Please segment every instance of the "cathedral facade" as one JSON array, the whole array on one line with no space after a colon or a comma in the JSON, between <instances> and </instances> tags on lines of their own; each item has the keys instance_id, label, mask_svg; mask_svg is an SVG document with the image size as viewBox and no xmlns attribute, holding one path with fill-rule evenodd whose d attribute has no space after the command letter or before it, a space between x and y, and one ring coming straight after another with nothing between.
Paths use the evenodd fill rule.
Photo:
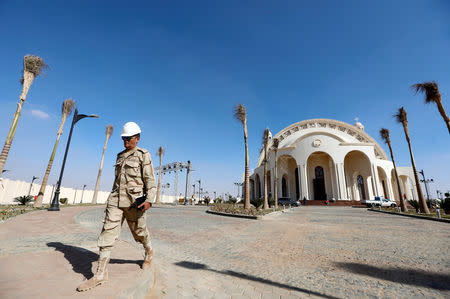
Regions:
<instances>
[{"instance_id":1,"label":"cathedral facade","mask_svg":"<svg viewBox=\"0 0 450 299\"><path fill-rule=\"evenodd\" d=\"M370 136L365 132L362 124L358 122L353 125L340 121L328 119L311 119L292 124L276 134L273 138L278 138L279 144L277 155L278 198L283 198L315 200L351 200L360 201L380 196L394 200L399 201L401 195L409 200L417 198L413 172L411 167L397 167L402 193L398 194L393 164L389 159L381 146ZM264 151L261 151L256 168L250 177L250 188L251 198L262 198L264 193ZM275 167L275 152L272 148L272 137L268 143L267 162L268 194L272 197L275 181L274 175Z\"/></svg>"}]
</instances>

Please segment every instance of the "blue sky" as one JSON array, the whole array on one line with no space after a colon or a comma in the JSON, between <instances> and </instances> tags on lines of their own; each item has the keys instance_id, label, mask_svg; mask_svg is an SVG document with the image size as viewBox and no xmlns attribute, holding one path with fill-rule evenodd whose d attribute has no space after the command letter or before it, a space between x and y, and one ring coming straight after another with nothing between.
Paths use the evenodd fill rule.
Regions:
<instances>
[{"instance_id":1,"label":"blue sky","mask_svg":"<svg viewBox=\"0 0 450 299\"><path fill-rule=\"evenodd\" d=\"M73 96L81 113L97 113L101 118L81 120L76 126L63 181L65 186L94 188L107 123L116 127L106 153L101 188L109 191L113 180L113 165L116 153L123 149L119 131L126 121L135 121L143 128L141 146L150 150L157 165L155 153L160 144L166 148L165 162L192 160L195 168L194 179L201 178L206 190L237 193L233 183L241 178L244 158L242 127L232 118L232 107L240 101L247 106L251 168L255 167L263 130L268 126L274 134L294 122L312 118L330 118L352 123L357 116L370 134L379 142L378 131L382 126L390 129L396 158L400 166L410 165L409 154L402 128L392 117L398 107L404 106L408 113L410 129L417 166L435 180L432 189L450 190L450 139L444 123L434 105L424 105L422 95L415 95L409 86L417 82L436 80L439 84L445 106L450 114L450 5L448 1L245 1L135 1L126 3L122 1L1 1L0 6L1 67L0 80L0 141L3 146L20 93L19 81L23 55L28 54L40 55L51 66L46 75L36 79L29 93L6 166L10 170L5 177L30 181L33 175L43 177L59 123L61 102ZM56 182L69 129L70 119L66 124L49 183Z\"/></svg>"}]
</instances>

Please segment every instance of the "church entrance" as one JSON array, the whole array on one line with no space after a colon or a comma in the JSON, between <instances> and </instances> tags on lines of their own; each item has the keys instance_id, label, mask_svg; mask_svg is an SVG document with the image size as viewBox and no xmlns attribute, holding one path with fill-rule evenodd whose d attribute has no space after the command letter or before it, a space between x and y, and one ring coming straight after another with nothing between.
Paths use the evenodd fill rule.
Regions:
<instances>
[{"instance_id":1,"label":"church entrance","mask_svg":"<svg viewBox=\"0 0 450 299\"><path fill-rule=\"evenodd\" d=\"M315 169L315 179L313 179L314 196L314 200L326 200L325 182L324 177L324 171L322 167L318 165Z\"/></svg>"}]
</instances>

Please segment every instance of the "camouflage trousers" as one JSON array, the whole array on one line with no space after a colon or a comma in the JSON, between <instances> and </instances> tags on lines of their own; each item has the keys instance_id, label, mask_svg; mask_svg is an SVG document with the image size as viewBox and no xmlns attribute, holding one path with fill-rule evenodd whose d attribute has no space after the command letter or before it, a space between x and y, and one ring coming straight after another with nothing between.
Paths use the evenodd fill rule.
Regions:
<instances>
[{"instance_id":1,"label":"camouflage trousers","mask_svg":"<svg viewBox=\"0 0 450 299\"><path fill-rule=\"evenodd\" d=\"M125 219L126 219L131 232L136 242L143 244L145 246L150 243L150 235L146 226L146 213L134 207L119 207L114 203L108 202L105 212L105 217L103 227L100 235L98 239L98 246L101 251L110 251L113 247L120 234L122 225Z\"/></svg>"}]
</instances>

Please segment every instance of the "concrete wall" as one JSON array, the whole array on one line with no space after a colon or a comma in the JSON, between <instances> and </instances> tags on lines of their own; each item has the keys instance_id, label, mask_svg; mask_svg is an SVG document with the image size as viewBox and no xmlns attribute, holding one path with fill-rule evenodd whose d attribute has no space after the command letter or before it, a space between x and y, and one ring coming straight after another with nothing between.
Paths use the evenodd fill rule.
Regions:
<instances>
[{"instance_id":1,"label":"concrete wall","mask_svg":"<svg viewBox=\"0 0 450 299\"><path fill-rule=\"evenodd\" d=\"M0 205L15 204L14 199L15 197L28 195L30 188L30 182L6 179L0 179ZM60 198L67 198L69 204L91 203L93 198L94 190L87 190L77 189L61 187L60 194ZM53 198L54 191L55 187L51 185L47 185L44 195L43 202L45 204L49 204ZM105 204L110 192L108 191L98 191L97 203L101 204ZM175 196L167 195L161 195L161 203L177 203ZM34 183L31 189L30 195L34 196L38 194L41 186L40 184Z\"/></svg>"}]
</instances>

